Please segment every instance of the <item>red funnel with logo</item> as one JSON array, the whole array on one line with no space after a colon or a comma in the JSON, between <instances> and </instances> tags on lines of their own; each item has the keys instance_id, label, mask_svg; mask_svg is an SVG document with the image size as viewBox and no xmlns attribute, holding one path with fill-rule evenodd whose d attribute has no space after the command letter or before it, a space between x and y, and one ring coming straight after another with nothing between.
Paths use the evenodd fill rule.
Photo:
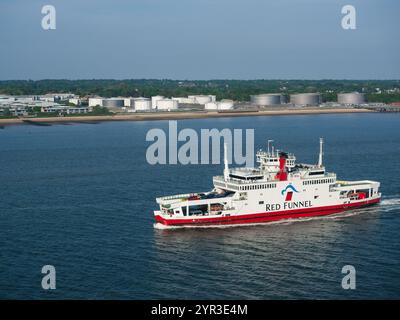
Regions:
<instances>
[{"instance_id":1,"label":"red funnel with logo","mask_svg":"<svg viewBox=\"0 0 400 320\"><path fill-rule=\"evenodd\" d=\"M287 173L286 166L287 154L283 152L280 152L279 155L279 168L280 170L276 176L277 179L281 181L286 181L287 179Z\"/></svg>"}]
</instances>

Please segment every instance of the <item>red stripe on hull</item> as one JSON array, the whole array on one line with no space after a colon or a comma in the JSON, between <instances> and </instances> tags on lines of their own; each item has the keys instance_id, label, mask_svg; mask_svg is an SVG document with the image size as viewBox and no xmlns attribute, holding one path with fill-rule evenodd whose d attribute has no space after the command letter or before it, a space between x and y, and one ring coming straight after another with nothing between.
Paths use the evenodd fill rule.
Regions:
<instances>
[{"instance_id":1,"label":"red stripe on hull","mask_svg":"<svg viewBox=\"0 0 400 320\"><path fill-rule=\"evenodd\" d=\"M188 220L189 219L166 219L159 215L155 215L155 220L160 223L167 225L177 225L181 226L188 225L216 225L239 224L270 222L285 219L292 219L306 217L320 216L333 214L353 209L365 207L380 202L380 198L376 199L356 203L339 205L320 207L285 211L250 214L243 215L212 218L204 218Z\"/></svg>"}]
</instances>

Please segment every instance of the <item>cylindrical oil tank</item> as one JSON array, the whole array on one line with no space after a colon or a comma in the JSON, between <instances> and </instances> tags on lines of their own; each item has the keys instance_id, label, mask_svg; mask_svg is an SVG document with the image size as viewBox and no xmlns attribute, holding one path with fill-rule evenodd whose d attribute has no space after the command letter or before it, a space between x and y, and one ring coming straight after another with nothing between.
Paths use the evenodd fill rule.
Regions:
<instances>
[{"instance_id":1,"label":"cylindrical oil tank","mask_svg":"<svg viewBox=\"0 0 400 320\"><path fill-rule=\"evenodd\" d=\"M217 103L213 102L209 102L205 104L205 110L217 110L218 108L218 107Z\"/></svg>"},{"instance_id":2,"label":"cylindrical oil tank","mask_svg":"<svg viewBox=\"0 0 400 320\"><path fill-rule=\"evenodd\" d=\"M185 104L195 104L195 100L194 98L184 97L172 97L172 99L178 101L178 103Z\"/></svg>"},{"instance_id":3,"label":"cylindrical oil tank","mask_svg":"<svg viewBox=\"0 0 400 320\"><path fill-rule=\"evenodd\" d=\"M204 104L204 105L209 102L215 102L216 100L216 96L212 95L191 95L187 97L194 100L195 104Z\"/></svg>"},{"instance_id":4,"label":"cylindrical oil tank","mask_svg":"<svg viewBox=\"0 0 400 320\"><path fill-rule=\"evenodd\" d=\"M363 93L354 92L352 93L339 93L338 96L338 103L342 104L351 105L357 105L366 103L365 96Z\"/></svg>"},{"instance_id":5,"label":"cylindrical oil tank","mask_svg":"<svg viewBox=\"0 0 400 320\"><path fill-rule=\"evenodd\" d=\"M124 99L122 98L110 98L106 99L103 99L103 107L114 108L120 108L124 107Z\"/></svg>"},{"instance_id":6,"label":"cylindrical oil tank","mask_svg":"<svg viewBox=\"0 0 400 320\"><path fill-rule=\"evenodd\" d=\"M89 98L88 101L88 105L89 107L102 106L103 104L103 98Z\"/></svg>"},{"instance_id":7,"label":"cylindrical oil tank","mask_svg":"<svg viewBox=\"0 0 400 320\"><path fill-rule=\"evenodd\" d=\"M290 95L290 102L295 105L305 106L308 105L312 106L313 105L319 105L321 102L321 97L319 93L301 93L299 94L294 94Z\"/></svg>"},{"instance_id":8,"label":"cylindrical oil tank","mask_svg":"<svg viewBox=\"0 0 400 320\"><path fill-rule=\"evenodd\" d=\"M124 106L127 107L133 107L132 100L132 98L124 98Z\"/></svg>"},{"instance_id":9,"label":"cylindrical oil tank","mask_svg":"<svg viewBox=\"0 0 400 320\"><path fill-rule=\"evenodd\" d=\"M218 109L219 110L228 110L233 109L234 103L234 101L232 100L224 99L217 103Z\"/></svg>"},{"instance_id":10,"label":"cylindrical oil tank","mask_svg":"<svg viewBox=\"0 0 400 320\"><path fill-rule=\"evenodd\" d=\"M157 109L160 110L173 110L178 109L178 101L171 99L161 99L157 101Z\"/></svg>"},{"instance_id":11,"label":"cylindrical oil tank","mask_svg":"<svg viewBox=\"0 0 400 320\"><path fill-rule=\"evenodd\" d=\"M281 94L257 94L259 95L255 95L251 96L251 103L255 105L261 106L278 105L282 103L283 103L283 98Z\"/></svg>"},{"instance_id":12,"label":"cylindrical oil tank","mask_svg":"<svg viewBox=\"0 0 400 320\"><path fill-rule=\"evenodd\" d=\"M155 96L151 97L151 107L152 109L156 109L157 107L157 101L160 100L164 99L164 96Z\"/></svg>"},{"instance_id":13,"label":"cylindrical oil tank","mask_svg":"<svg viewBox=\"0 0 400 320\"><path fill-rule=\"evenodd\" d=\"M147 98L134 98L132 103L131 101L131 106L133 106L136 111L144 111L151 110L152 106L151 105L151 100Z\"/></svg>"}]
</instances>

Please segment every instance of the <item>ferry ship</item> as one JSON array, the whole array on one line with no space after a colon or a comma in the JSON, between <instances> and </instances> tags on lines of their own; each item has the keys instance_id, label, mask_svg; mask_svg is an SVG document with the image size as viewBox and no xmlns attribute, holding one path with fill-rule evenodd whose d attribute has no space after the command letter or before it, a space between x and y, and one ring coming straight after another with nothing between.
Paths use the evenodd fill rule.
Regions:
<instances>
[{"instance_id":1,"label":"ferry ship","mask_svg":"<svg viewBox=\"0 0 400 320\"><path fill-rule=\"evenodd\" d=\"M296 164L296 157L292 154L275 150L272 144L273 140L268 140L267 150L257 152L256 157L258 168L235 168L231 170L228 166L226 144L224 146L224 170L223 175L213 177L214 188L210 192L192 193L161 197L156 199L160 209L154 212L156 222L166 225L175 226L199 226L262 223L286 219L292 219L327 215L353 209L372 205L380 202L381 195L379 191L380 183L375 181L368 180L352 181L343 181L337 180L336 174L325 170L323 163L323 140L321 137L318 164Z\"/></svg>"}]
</instances>

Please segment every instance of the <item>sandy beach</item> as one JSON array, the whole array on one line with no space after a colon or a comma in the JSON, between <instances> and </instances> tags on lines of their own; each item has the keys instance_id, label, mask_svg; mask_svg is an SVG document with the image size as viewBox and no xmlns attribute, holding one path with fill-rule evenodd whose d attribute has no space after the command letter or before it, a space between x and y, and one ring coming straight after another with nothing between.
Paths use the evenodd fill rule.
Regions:
<instances>
[{"instance_id":1,"label":"sandy beach","mask_svg":"<svg viewBox=\"0 0 400 320\"><path fill-rule=\"evenodd\" d=\"M185 111L173 112L143 113L125 114L121 114L102 116L77 116L67 117L69 116L60 117L22 118L24 117L9 119L0 119L0 125L23 124L28 122L43 123L70 122L83 122L116 121L140 121L163 120L197 119L209 118L228 117L259 116L295 115L322 114L353 113L368 113L375 112L367 109L333 108L305 108L303 109L286 109L272 110L248 111L204 112Z\"/></svg>"}]
</instances>

